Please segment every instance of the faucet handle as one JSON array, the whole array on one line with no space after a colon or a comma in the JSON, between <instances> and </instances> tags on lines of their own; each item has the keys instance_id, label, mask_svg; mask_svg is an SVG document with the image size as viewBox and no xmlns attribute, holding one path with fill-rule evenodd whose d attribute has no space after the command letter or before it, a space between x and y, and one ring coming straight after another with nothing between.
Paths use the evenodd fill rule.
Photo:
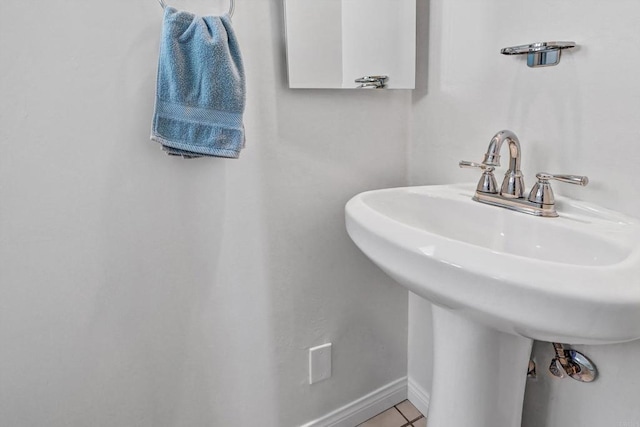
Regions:
<instances>
[{"instance_id":1,"label":"faucet handle","mask_svg":"<svg viewBox=\"0 0 640 427\"><path fill-rule=\"evenodd\" d=\"M494 194L498 193L497 187L497 183L494 176L493 171L495 170L494 166L487 165L483 163L479 163L467 161L459 161L459 168L478 168L483 170L483 173L479 181L476 189L480 192L486 193L490 193Z\"/></svg>"},{"instance_id":2,"label":"faucet handle","mask_svg":"<svg viewBox=\"0 0 640 427\"><path fill-rule=\"evenodd\" d=\"M555 175L544 172L541 172L535 175L540 180L548 180L552 179L567 183L585 186L590 182L587 176L572 175L562 174Z\"/></svg>"},{"instance_id":3,"label":"faucet handle","mask_svg":"<svg viewBox=\"0 0 640 427\"><path fill-rule=\"evenodd\" d=\"M487 166L483 164L469 161L462 160L460 161L459 162L459 167L462 168L476 168L485 169Z\"/></svg>"},{"instance_id":4,"label":"faucet handle","mask_svg":"<svg viewBox=\"0 0 640 427\"><path fill-rule=\"evenodd\" d=\"M528 199L531 202L548 205L553 205L555 202L554 194L549 181L553 179L558 181L582 186L586 186L589 181L587 176L561 174L555 175L544 172L536 173L537 182L531 189Z\"/></svg>"},{"instance_id":5,"label":"faucet handle","mask_svg":"<svg viewBox=\"0 0 640 427\"><path fill-rule=\"evenodd\" d=\"M483 163L479 163L468 161L461 160L459 163L459 167L462 168L477 168L490 172L492 172L496 169L492 166L490 166Z\"/></svg>"}]
</instances>

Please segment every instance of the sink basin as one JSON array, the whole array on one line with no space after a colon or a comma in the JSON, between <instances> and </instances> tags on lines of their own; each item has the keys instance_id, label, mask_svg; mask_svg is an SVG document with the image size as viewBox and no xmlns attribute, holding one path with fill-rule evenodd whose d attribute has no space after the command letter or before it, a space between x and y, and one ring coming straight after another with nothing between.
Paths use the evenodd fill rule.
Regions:
<instances>
[{"instance_id":1,"label":"sink basin","mask_svg":"<svg viewBox=\"0 0 640 427\"><path fill-rule=\"evenodd\" d=\"M640 339L640 228L637 220L591 204L558 197L556 201L559 218L540 218L472 201L475 185L442 185L387 189L365 192L354 197L346 204L346 226L350 237L369 258L400 284L433 303L434 350L434 374L429 421L429 427L466 427L470 426L509 427L520 425L526 375L532 340L577 344L606 344ZM465 401L465 411L459 411L460 401Z\"/></svg>"},{"instance_id":2,"label":"sink basin","mask_svg":"<svg viewBox=\"0 0 640 427\"><path fill-rule=\"evenodd\" d=\"M375 190L357 195L346 206L347 231L361 250L387 273L412 291L444 307L455 310L500 330L534 339L574 344L603 344L640 339L640 255L640 228L637 221L621 214L586 203L558 198L559 218L539 218L471 201L475 187L471 185L442 185Z\"/></svg>"}]
</instances>

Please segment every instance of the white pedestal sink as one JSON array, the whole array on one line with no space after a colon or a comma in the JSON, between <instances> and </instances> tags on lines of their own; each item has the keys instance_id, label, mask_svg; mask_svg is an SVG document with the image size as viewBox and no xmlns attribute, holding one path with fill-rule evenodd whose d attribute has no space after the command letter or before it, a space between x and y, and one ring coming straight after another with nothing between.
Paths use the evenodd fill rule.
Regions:
<instances>
[{"instance_id":1,"label":"white pedestal sink","mask_svg":"<svg viewBox=\"0 0 640 427\"><path fill-rule=\"evenodd\" d=\"M561 198L556 199L559 218L539 218L471 201L475 185L444 185L375 190L357 195L346 204L346 229L358 247L375 263L399 283L433 303L434 351L434 376L428 427L520 427L527 368L533 340L578 344L605 344L640 339L640 228L636 220L590 204Z\"/></svg>"}]
</instances>

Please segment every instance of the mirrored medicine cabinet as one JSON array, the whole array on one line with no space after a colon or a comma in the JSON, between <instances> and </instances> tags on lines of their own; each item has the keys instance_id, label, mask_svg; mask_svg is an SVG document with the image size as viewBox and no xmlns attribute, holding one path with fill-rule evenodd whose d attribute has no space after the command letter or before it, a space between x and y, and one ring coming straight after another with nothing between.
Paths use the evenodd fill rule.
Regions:
<instances>
[{"instance_id":1,"label":"mirrored medicine cabinet","mask_svg":"<svg viewBox=\"0 0 640 427\"><path fill-rule=\"evenodd\" d=\"M413 89L415 85L416 23L416 0L284 0L286 43L289 88L366 88Z\"/></svg>"}]
</instances>

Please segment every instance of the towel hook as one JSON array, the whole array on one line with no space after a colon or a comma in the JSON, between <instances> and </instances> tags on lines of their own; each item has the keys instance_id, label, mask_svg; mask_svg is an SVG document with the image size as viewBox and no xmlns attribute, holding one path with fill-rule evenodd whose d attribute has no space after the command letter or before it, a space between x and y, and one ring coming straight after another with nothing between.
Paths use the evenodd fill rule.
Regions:
<instances>
[{"instance_id":1,"label":"towel hook","mask_svg":"<svg viewBox=\"0 0 640 427\"><path fill-rule=\"evenodd\" d=\"M230 0L230 5L228 13L229 17L232 17L234 12L235 6L235 0ZM164 0L158 0L163 9L167 6Z\"/></svg>"}]
</instances>

